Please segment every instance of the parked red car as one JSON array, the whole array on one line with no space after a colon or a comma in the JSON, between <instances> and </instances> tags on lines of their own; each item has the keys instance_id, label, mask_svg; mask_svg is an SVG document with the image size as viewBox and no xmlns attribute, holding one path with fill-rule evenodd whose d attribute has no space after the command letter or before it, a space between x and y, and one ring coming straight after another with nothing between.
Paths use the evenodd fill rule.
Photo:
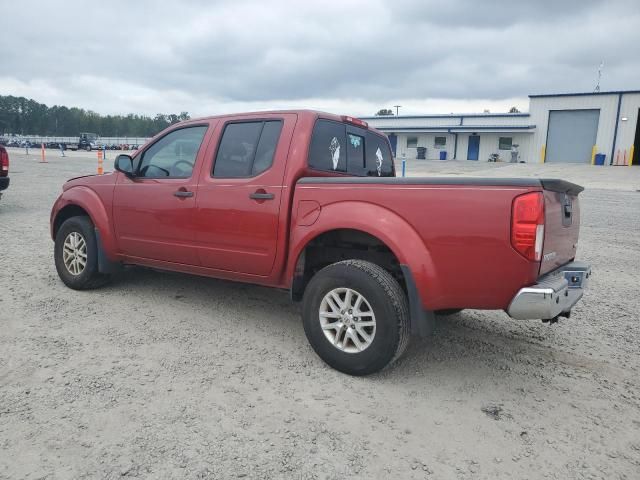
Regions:
<instances>
[{"instance_id":1,"label":"parked red car","mask_svg":"<svg viewBox=\"0 0 640 480\"><path fill-rule=\"evenodd\" d=\"M554 320L568 314L581 296L591 271L589 265L575 261L580 221L578 196L583 187L561 180L476 178L397 178L388 139L359 119L309 111L284 111L221 116L188 121L168 127L134 154L117 156L114 174L74 178L66 183L51 212L51 234L55 242L55 264L61 280L72 289L99 287L121 265L132 264L288 289L293 299L303 301L303 325L309 341L321 358L334 368L353 375L364 375L380 370L402 354L411 333L430 333L435 313L469 308L505 310L512 318Z\"/></svg>"},{"instance_id":2,"label":"parked red car","mask_svg":"<svg viewBox=\"0 0 640 480\"><path fill-rule=\"evenodd\" d=\"M9 185L10 181L9 174L9 158L8 153L4 146L0 145L0 199L2 196L3 191L7 189Z\"/></svg>"}]
</instances>

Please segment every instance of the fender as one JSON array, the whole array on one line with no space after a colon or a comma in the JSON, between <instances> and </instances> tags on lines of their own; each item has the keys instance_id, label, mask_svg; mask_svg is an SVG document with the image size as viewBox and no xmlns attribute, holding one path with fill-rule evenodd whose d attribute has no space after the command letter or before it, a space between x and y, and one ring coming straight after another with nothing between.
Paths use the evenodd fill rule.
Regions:
<instances>
[{"instance_id":1,"label":"fender","mask_svg":"<svg viewBox=\"0 0 640 480\"><path fill-rule=\"evenodd\" d=\"M308 226L303 226L298 223L297 216L292 219L291 246L286 273L286 282L290 287L295 272L295 268L299 257L308 243L316 237L331 230L342 229L360 230L377 238L390 248L401 265L405 265L411 274L423 308L430 309L428 292L438 295L437 273L428 248L420 236L407 221L389 209L374 204L357 201L346 201L323 205L316 221Z\"/></svg>"},{"instance_id":2,"label":"fender","mask_svg":"<svg viewBox=\"0 0 640 480\"><path fill-rule=\"evenodd\" d=\"M62 193L56 201L52 210L51 224L53 233L53 224L59 212L67 206L72 205L78 206L85 210L89 216L95 227L99 237L103 252L109 261L117 261L117 249L115 243L112 223L103 203L97 193L93 190L85 186L73 186Z\"/></svg>"}]
</instances>

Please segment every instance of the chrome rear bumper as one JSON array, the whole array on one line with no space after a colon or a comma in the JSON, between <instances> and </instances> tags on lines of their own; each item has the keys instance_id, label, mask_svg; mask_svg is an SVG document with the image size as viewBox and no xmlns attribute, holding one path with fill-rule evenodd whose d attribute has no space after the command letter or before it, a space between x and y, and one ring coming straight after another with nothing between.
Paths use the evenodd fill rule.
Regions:
<instances>
[{"instance_id":1,"label":"chrome rear bumper","mask_svg":"<svg viewBox=\"0 0 640 480\"><path fill-rule=\"evenodd\" d=\"M580 299L591 275L591 266L583 262L571 262L540 278L535 285L520 289L511 302L507 310L508 315L515 319L523 320L530 319L537 319L550 320L562 315L567 316L571 309Z\"/></svg>"}]
</instances>

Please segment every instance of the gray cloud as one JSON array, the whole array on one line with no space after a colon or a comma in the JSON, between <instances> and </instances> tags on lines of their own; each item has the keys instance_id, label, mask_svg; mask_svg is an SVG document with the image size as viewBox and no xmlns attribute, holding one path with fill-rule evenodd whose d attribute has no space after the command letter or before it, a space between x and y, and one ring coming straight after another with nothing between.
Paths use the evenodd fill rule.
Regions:
<instances>
[{"instance_id":1,"label":"gray cloud","mask_svg":"<svg viewBox=\"0 0 640 480\"><path fill-rule=\"evenodd\" d=\"M0 73L0 94L27 94L43 102L74 104L105 112L187 110L198 113L235 106L292 105L307 102L344 105L350 109L421 99L481 99L492 101L526 97L528 93L593 90L598 62L605 60L603 89L639 88L640 65L635 54L639 40L640 8L636 2L584 0L526 2L498 0L492 2L416 0L376 1L351 0L314 2L283 1L263 2L250 0L167 2L113 0L92 7L78 0L59 2L25 1L3 6L3 26L0 37L3 52Z\"/></svg>"}]
</instances>

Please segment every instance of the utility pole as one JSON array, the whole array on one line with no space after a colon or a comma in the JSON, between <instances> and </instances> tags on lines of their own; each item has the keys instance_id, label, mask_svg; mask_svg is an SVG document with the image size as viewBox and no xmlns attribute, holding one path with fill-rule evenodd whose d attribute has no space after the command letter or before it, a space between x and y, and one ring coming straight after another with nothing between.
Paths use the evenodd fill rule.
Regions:
<instances>
[{"instance_id":1,"label":"utility pole","mask_svg":"<svg viewBox=\"0 0 640 480\"><path fill-rule=\"evenodd\" d=\"M399 107L400 109L401 105L397 105L393 106L396 108L396 116L398 116L399 112Z\"/></svg>"},{"instance_id":2,"label":"utility pole","mask_svg":"<svg viewBox=\"0 0 640 480\"><path fill-rule=\"evenodd\" d=\"M604 66L604 61L601 61L601 62L598 68L597 75L597 83L594 92L596 93L600 92L600 87L602 72L602 70Z\"/></svg>"}]
</instances>

